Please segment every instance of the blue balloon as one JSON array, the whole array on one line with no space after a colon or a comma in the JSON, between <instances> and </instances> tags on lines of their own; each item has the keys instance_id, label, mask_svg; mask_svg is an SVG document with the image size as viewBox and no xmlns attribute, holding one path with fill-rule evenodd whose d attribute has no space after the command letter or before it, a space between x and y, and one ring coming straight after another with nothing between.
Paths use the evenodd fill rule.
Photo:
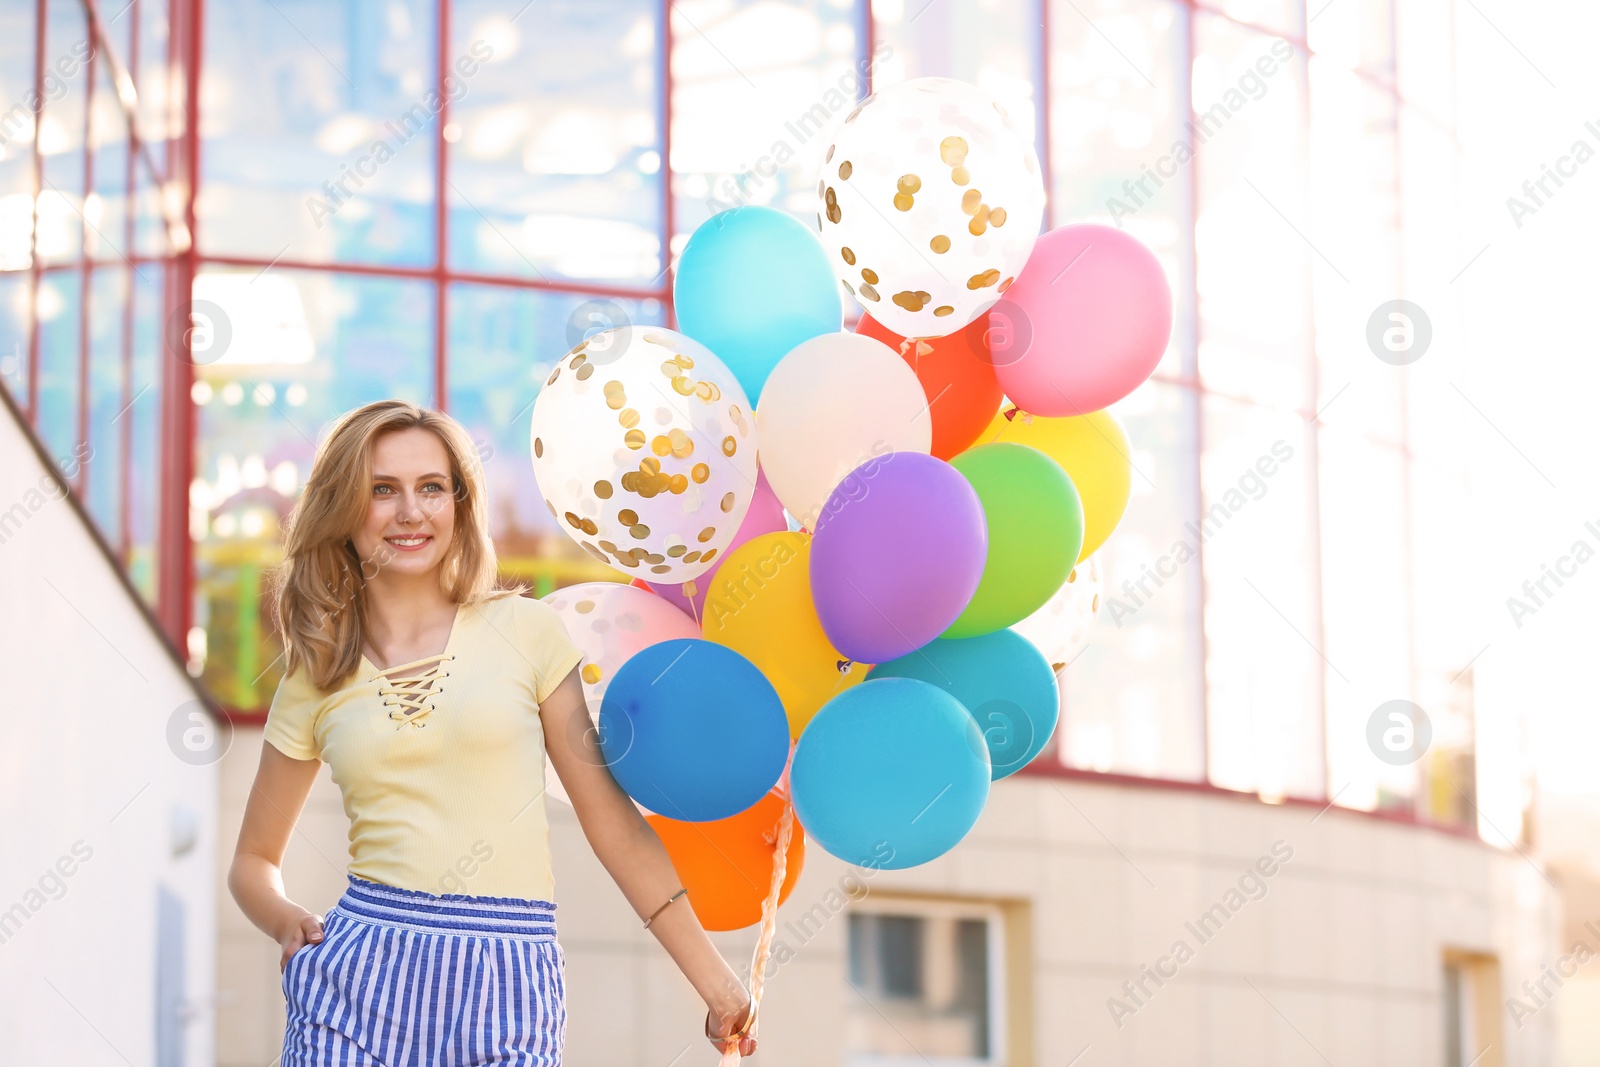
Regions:
<instances>
[{"instance_id":1,"label":"blue balloon","mask_svg":"<svg viewBox=\"0 0 1600 1067\"><path fill-rule=\"evenodd\" d=\"M938 687L908 677L868 680L831 698L801 731L789 773L795 813L808 836L831 855L859 866L899 870L928 862L953 848L975 824L988 798L991 779L987 748L973 718L959 702Z\"/></svg>"},{"instance_id":2,"label":"blue balloon","mask_svg":"<svg viewBox=\"0 0 1600 1067\"><path fill-rule=\"evenodd\" d=\"M803 340L842 329L843 308L834 273L818 238L809 227L784 211L760 206L743 206L716 214L694 230L679 259L674 280L674 302L679 330L708 347L735 375L752 405L756 404L765 381L777 362Z\"/></svg>"},{"instance_id":3,"label":"blue balloon","mask_svg":"<svg viewBox=\"0 0 1600 1067\"><path fill-rule=\"evenodd\" d=\"M914 678L935 685L962 703L977 723L989 752L994 781L1018 771L1040 753L1056 729L1059 711L1059 689L1049 662L1030 642L1013 630L1001 630L968 638L939 638L900 658L872 667L866 678Z\"/></svg>"},{"instance_id":4,"label":"blue balloon","mask_svg":"<svg viewBox=\"0 0 1600 1067\"><path fill-rule=\"evenodd\" d=\"M733 816L757 802L779 781L789 757L789 726L780 698L762 672L738 652L704 639L673 639L649 646L630 657L617 671L606 690L599 715L599 745L615 779L628 795L655 813L683 821L710 821Z\"/></svg>"}]
</instances>

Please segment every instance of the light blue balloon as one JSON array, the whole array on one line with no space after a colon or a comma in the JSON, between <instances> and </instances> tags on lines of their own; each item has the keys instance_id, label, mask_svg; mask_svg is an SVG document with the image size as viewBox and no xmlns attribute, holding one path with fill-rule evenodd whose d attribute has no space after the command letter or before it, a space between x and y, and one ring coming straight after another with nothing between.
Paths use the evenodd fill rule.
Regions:
<instances>
[{"instance_id":1,"label":"light blue balloon","mask_svg":"<svg viewBox=\"0 0 1600 1067\"><path fill-rule=\"evenodd\" d=\"M868 672L867 679L898 677L918 679L939 687L962 703L977 723L989 750L993 780L999 780L1022 768L1041 752L1056 728L1059 712L1059 689L1049 662L1030 642L1013 630L1000 630L977 637L936 639L901 658L877 665Z\"/></svg>"},{"instance_id":2,"label":"light blue balloon","mask_svg":"<svg viewBox=\"0 0 1600 1067\"><path fill-rule=\"evenodd\" d=\"M694 231L680 256L674 280L674 302L679 330L708 347L735 375L752 405L756 404L765 381L777 362L803 340L842 329L843 310L839 289L822 244L810 228L784 211L760 206L743 206L715 214Z\"/></svg>"},{"instance_id":3,"label":"light blue balloon","mask_svg":"<svg viewBox=\"0 0 1600 1067\"><path fill-rule=\"evenodd\" d=\"M991 778L987 748L973 718L959 702L936 686L910 678L883 678L864 682L835 696L818 711L801 732L790 768L790 787L796 815L808 836L829 854L858 866L899 870L925 863L952 849L975 824L988 798Z\"/></svg>"},{"instance_id":4,"label":"light blue balloon","mask_svg":"<svg viewBox=\"0 0 1600 1067\"><path fill-rule=\"evenodd\" d=\"M780 779L789 755L789 725L778 693L758 668L738 652L704 639L674 639L648 646L627 659L612 678L603 697L598 721L600 749L616 781L629 796L655 813L683 821L708 821L731 817L761 800Z\"/></svg>"}]
</instances>

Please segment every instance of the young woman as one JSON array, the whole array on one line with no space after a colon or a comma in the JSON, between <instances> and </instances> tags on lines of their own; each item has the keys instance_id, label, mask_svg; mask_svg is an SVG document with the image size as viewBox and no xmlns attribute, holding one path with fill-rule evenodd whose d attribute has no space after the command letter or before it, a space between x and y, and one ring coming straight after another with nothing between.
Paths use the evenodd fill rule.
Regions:
<instances>
[{"instance_id":1,"label":"young woman","mask_svg":"<svg viewBox=\"0 0 1600 1067\"><path fill-rule=\"evenodd\" d=\"M560 1064L565 1035L564 951L558 942L543 777L546 748L592 848L630 903L709 1007L704 1030L719 1051L754 1052L752 1001L739 978L716 950L686 902L664 845L611 775L595 738L576 669L581 657L553 609L516 589L498 589L485 486L474 445L460 424L440 413L391 399L343 415L317 452L306 488L287 523L284 562L275 576L278 618L286 649L286 672L268 713L260 762L229 873L229 889L248 919L280 944L287 1017L281 1067L333 1064ZM286 898L281 859L323 761L329 763L350 820L348 889L324 917Z\"/></svg>"}]
</instances>

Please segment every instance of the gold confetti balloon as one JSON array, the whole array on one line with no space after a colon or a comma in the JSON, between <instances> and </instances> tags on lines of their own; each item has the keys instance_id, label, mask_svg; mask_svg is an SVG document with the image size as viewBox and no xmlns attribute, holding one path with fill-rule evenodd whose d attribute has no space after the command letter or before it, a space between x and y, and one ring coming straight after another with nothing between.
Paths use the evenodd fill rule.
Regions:
<instances>
[{"instance_id":1,"label":"gold confetti balloon","mask_svg":"<svg viewBox=\"0 0 1600 1067\"><path fill-rule=\"evenodd\" d=\"M903 337L939 337L960 330L994 305L1022 269L1038 235L1044 204L1044 186L1031 132L976 86L954 79L928 77L898 83L868 97L849 116L826 152L818 186L820 236L841 284L876 321Z\"/></svg>"},{"instance_id":2,"label":"gold confetti balloon","mask_svg":"<svg viewBox=\"0 0 1600 1067\"><path fill-rule=\"evenodd\" d=\"M588 582L560 588L541 599L555 609L572 641L584 653L579 672L591 724L597 730L601 703L610 681L629 658L650 645L669 640L702 637L700 627L685 614L657 595L620 582ZM545 783L549 794L571 803L549 761L548 749L559 741L546 738L547 760ZM562 743L579 744L582 736L575 736ZM650 811L635 802L641 811Z\"/></svg>"},{"instance_id":3,"label":"gold confetti balloon","mask_svg":"<svg viewBox=\"0 0 1600 1067\"><path fill-rule=\"evenodd\" d=\"M530 433L533 471L540 491L559 526L593 557L649 582L682 583L709 570L733 539L754 495L757 472L757 440L754 414L735 376L706 347L679 333L662 327L626 326L597 333L562 356L549 376L533 408Z\"/></svg>"}]
</instances>

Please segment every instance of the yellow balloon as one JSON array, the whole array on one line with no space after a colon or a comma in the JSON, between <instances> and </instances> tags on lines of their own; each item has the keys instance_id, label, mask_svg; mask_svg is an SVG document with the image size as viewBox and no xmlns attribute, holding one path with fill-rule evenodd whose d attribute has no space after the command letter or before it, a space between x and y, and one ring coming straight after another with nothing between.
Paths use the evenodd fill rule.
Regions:
<instances>
[{"instance_id":1,"label":"yellow balloon","mask_svg":"<svg viewBox=\"0 0 1600 1067\"><path fill-rule=\"evenodd\" d=\"M703 608L702 636L740 653L757 666L776 689L787 715L792 738L797 738L819 708L832 697L863 680L870 665L850 662L832 646L824 632L812 602L809 569L811 538L807 534L786 531L764 534L749 540L730 553L714 577Z\"/></svg>"},{"instance_id":2,"label":"yellow balloon","mask_svg":"<svg viewBox=\"0 0 1600 1067\"><path fill-rule=\"evenodd\" d=\"M1028 445L1050 456L1065 470L1078 490L1085 516L1085 537L1078 561L1088 558L1104 543L1121 520L1130 496L1131 449L1127 435L1119 421L1105 409L1076 417L1050 418L1035 416L1010 407L997 415L973 446L999 441Z\"/></svg>"}]
</instances>

